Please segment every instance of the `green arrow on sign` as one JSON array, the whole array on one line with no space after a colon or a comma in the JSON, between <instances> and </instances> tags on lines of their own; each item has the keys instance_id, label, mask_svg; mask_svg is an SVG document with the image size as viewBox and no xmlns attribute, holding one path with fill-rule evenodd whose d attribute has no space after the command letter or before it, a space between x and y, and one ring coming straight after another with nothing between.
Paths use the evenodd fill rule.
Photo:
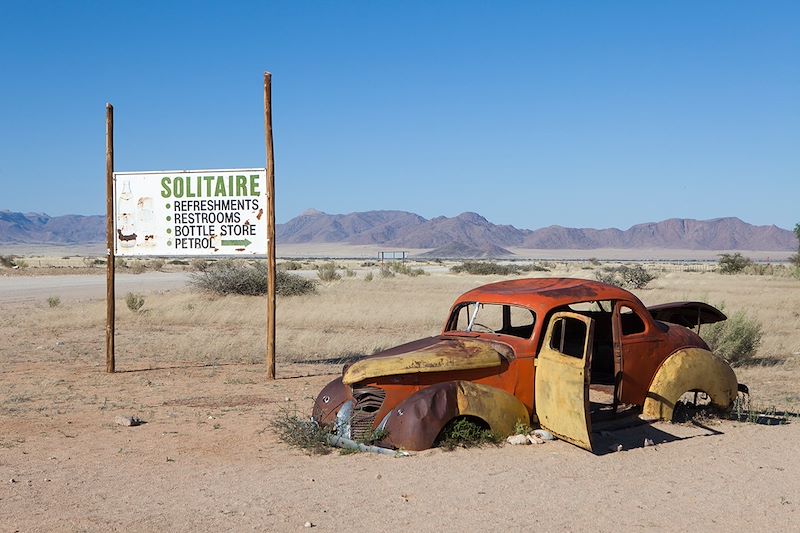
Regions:
<instances>
[{"instance_id":1,"label":"green arrow on sign","mask_svg":"<svg viewBox=\"0 0 800 533\"><path fill-rule=\"evenodd\" d=\"M244 240L222 240L221 242L222 246L234 246L245 247L252 243L252 242L246 239L242 239Z\"/></svg>"}]
</instances>

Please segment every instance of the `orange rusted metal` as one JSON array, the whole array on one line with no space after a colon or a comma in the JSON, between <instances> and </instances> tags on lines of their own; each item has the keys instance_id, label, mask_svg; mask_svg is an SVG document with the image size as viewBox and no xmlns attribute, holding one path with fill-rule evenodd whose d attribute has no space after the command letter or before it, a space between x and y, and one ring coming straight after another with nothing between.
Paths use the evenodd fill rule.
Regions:
<instances>
[{"instance_id":1,"label":"orange rusted metal","mask_svg":"<svg viewBox=\"0 0 800 533\"><path fill-rule=\"evenodd\" d=\"M359 439L366 431L377 429L389 431L382 444L416 451L433 445L442 428L453 419L464 415L480 419L500 434L509 432L516 422L537 422L572 443L591 449L591 421L595 407L588 402L588 386L604 387L613 391L613 413L621 404L639 410L653 394L654 377L661 376L655 386L674 394L678 385L664 385L681 370L658 371L671 355L680 351L683 361L709 349L700 337L685 326L722 320L726 317L713 307L695 302L667 304L648 310L634 294L620 288L594 281L564 278L507 280L478 287L456 298L440 335L422 339L363 358L343 369L343 376L326 386L315 401L313 416L320 424L329 424L343 437ZM544 338L557 319L571 316L586 324L584 339L570 339L571 348L565 347L563 333L560 345ZM718 365L672 365L697 374L678 383L691 383L696 390L719 388L722 381L730 389L730 376L703 376L702 372L720 372ZM475 320L478 314L494 306L502 308L502 325L495 330ZM533 322L522 327L511 327L512 308L526 310ZM458 321L465 317L470 320L466 328ZM594 310L581 309L591 303ZM727 396L720 403L730 402Z\"/></svg>"}]
</instances>

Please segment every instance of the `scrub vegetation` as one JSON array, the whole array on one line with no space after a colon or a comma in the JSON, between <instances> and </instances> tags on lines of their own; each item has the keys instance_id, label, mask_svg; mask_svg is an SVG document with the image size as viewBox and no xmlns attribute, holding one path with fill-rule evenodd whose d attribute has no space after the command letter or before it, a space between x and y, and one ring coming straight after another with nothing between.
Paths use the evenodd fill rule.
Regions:
<instances>
[{"instance_id":1,"label":"scrub vegetation","mask_svg":"<svg viewBox=\"0 0 800 533\"><path fill-rule=\"evenodd\" d=\"M450 451L459 447L464 448L485 446L488 445L498 445L502 440L495 435L481 420L470 417L460 417L453 420L447 424L440 434L437 440L438 446Z\"/></svg>"},{"instance_id":2,"label":"scrub vegetation","mask_svg":"<svg viewBox=\"0 0 800 533\"><path fill-rule=\"evenodd\" d=\"M598 281L630 290L646 288L649 283L658 277L647 270L641 265L628 266L627 264L614 267L605 267L595 272L595 277Z\"/></svg>"},{"instance_id":3,"label":"scrub vegetation","mask_svg":"<svg viewBox=\"0 0 800 533\"><path fill-rule=\"evenodd\" d=\"M246 261L229 259L215 262L192 274L190 284L196 289L203 292L219 295L226 295L233 294L251 296L263 295L267 293L267 267L265 262L261 261L251 264ZM316 283L312 280L279 269L276 273L276 293L280 296L294 296L312 293L316 291Z\"/></svg>"}]
</instances>

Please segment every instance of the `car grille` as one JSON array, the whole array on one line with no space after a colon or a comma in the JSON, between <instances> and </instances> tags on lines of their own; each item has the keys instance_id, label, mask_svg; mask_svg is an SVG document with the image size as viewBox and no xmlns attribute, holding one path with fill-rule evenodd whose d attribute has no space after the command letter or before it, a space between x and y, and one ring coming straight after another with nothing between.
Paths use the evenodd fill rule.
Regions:
<instances>
[{"instance_id":1,"label":"car grille","mask_svg":"<svg viewBox=\"0 0 800 533\"><path fill-rule=\"evenodd\" d=\"M370 433L376 414L380 409L385 399L386 394L384 390L372 387L365 387L352 390L355 403L351 425L351 435L354 440L360 440Z\"/></svg>"}]
</instances>

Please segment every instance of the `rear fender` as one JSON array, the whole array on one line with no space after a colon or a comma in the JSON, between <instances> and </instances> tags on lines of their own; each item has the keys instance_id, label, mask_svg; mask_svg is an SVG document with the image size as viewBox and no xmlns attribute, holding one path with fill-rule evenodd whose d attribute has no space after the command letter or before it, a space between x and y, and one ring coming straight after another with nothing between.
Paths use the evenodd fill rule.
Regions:
<instances>
[{"instance_id":1,"label":"rear fender","mask_svg":"<svg viewBox=\"0 0 800 533\"><path fill-rule=\"evenodd\" d=\"M649 420L663 419L671 422L675 405L684 392L701 391L709 395L712 405L723 410L731 407L737 396L738 384L734 371L726 361L707 350L696 348L684 348L673 353L661 364L650 385L643 407L643 418Z\"/></svg>"},{"instance_id":2,"label":"rear fender","mask_svg":"<svg viewBox=\"0 0 800 533\"><path fill-rule=\"evenodd\" d=\"M423 450L432 447L441 431L448 422L457 417L466 416L479 418L488 424L494 434L503 437L513 433L515 425L518 421L530 423L530 414L522 402L512 395L497 388L466 381L453 381L434 385L423 390L402 402L386 415L379 428L386 430L388 434L383 442L394 447L409 450Z\"/></svg>"}]
</instances>

